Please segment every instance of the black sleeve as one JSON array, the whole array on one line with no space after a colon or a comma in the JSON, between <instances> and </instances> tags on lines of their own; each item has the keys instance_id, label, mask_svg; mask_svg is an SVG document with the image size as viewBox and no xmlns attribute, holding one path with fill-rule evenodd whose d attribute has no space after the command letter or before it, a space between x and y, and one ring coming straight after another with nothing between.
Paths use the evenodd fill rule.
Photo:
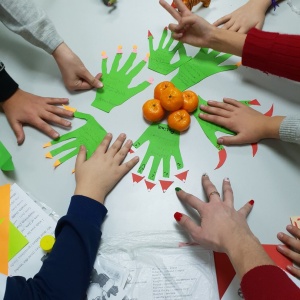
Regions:
<instances>
[{"instance_id":1,"label":"black sleeve","mask_svg":"<svg viewBox=\"0 0 300 300\"><path fill-rule=\"evenodd\" d=\"M16 91L18 89L18 85L10 76L6 71L3 63L0 62L0 102L2 102L6 100L12 96Z\"/></svg>"}]
</instances>

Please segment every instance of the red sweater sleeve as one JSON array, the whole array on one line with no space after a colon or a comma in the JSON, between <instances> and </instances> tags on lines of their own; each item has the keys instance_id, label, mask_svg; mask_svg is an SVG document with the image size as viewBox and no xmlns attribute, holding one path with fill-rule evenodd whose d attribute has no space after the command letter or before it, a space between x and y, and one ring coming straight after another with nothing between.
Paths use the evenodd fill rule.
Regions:
<instances>
[{"instance_id":1,"label":"red sweater sleeve","mask_svg":"<svg viewBox=\"0 0 300 300\"><path fill-rule=\"evenodd\" d=\"M274 299L278 300L295 299L300 299L300 290L289 278L283 270L276 266L270 265L265 265L263 266L255 267L244 275L241 282L241 287L245 300L256 300L260 299L269 300Z\"/></svg>"},{"instance_id":2,"label":"red sweater sleeve","mask_svg":"<svg viewBox=\"0 0 300 300\"><path fill-rule=\"evenodd\" d=\"M291 35L260 31L254 28L248 32L245 42L242 55L242 65L260 70L266 73L269 73L296 81L300 81L300 35Z\"/></svg>"}]
</instances>

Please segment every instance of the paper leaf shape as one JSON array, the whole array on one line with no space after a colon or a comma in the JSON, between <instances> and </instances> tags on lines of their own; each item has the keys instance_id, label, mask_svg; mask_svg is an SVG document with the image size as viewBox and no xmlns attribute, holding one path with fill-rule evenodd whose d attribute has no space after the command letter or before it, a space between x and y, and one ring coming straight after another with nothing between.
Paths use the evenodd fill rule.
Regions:
<instances>
[{"instance_id":1,"label":"paper leaf shape","mask_svg":"<svg viewBox=\"0 0 300 300\"><path fill-rule=\"evenodd\" d=\"M82 119L86 120L86 124L79 128L73 131L61 136L57 139L50 142L44 145L44 148L49 146L56 145L65 141L72 140L61 146L46 153L45 157L52 158L57 155L69 150L74 149L64 156L55 161L54 166L55 168L64 162L78 154L79 149L81 145L85 146L87 150L87 159L92 155L104 138L107 133L106 131L91 115L75 111L74 116L76 118Z\"/></svg>"},{"instance_id":2,"label":"paper leaf shape","mask_svg":"<svg viewBox=\"0 0 300 300\"><path fill-rule=\"evenodd\" d=\"M176 162L177 170L182 169L184 165L183 164L182 158L179 146L180 134L176 132L171 129L165 124L151 124L145 131L137 141L133 143L134 148L138 148L146 142L149 141L149 145L146 153L138 169L138 173L141 174L143 173L148 162L151 156L153 159L152 166L147 178L154 181L156 177L158 168L161 162L163 163L163 178L170 178L170 161L173 156Z\"/></svg>"},{"instance_id":3,"label":"paper leaf shape","mask_svg":"<svg viewBox=\"0 0 300 300\"><path fill-rule=\"evenodd\" d=\"M15 169L14 166L11 155L5 147L1 141L0 142L0 169L3 171L12 171Z\"/></svg>"},{"instance_id":4,"label":"paper leaf shape","mask_svg":"<svg viewBox=\"0 0 300 300\"><path fill-rule=\"evenodd\" d=\"M160 39L159 44L156 50L154 50L153 41L153 36L149 30L148 33L148 38L150 55L149 60L148 68L158 73L166 75L178 68L178 67L191 59L191 57L187 56L186 51L184 46L181 42L177 42L177 44L171 49L172 43L173 45L174 40L170 34L169 41L166 42L168 34L168 29L166 26L163 31ZM179 58L176 62L172 63L171 62L174 57L178 52Z\"/></svg>"},{"instance_id":5,"label":"paper leaf shape","mask_svg":"<svg viewBox=\"0 0 300 300\"><path fill-rule=\"evenodd\" d=\"M139 84L133 87L128 87L132 81L144 67L148 61L148 57L146 57L134 67L132 67L135 60L137 56L137 48L138 47L134 46L132 52L127 60L123 66L119 69L119 64L123 54L119 46L118 50L111 67L110 71L108 71L107 66L108 57L104 51L102 54L102 75L101 80L104 86L105 87L97 89L96 97L91 105L101 110L106 112L110 112L113 108L122 104L126 101L132 97L145 89L152 83L153 79L146 80Z\"/></svg>"}]
</instances>

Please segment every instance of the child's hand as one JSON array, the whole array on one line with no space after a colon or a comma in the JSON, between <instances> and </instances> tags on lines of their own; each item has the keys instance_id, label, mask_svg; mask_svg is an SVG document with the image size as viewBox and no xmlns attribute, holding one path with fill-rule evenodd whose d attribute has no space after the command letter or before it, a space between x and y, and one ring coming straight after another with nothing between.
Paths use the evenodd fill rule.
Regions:
<instances>
[{"instance_id":1,"label":"child's hand","mask_svg":"<svg viewBox=\"0 0 300 300\"><path fill-rule=\"evenodd\" d=\"M56 98L42 97L28 93L20 89L18 89L11 97L0 104L16 136L18 144L22 144L25 138L23 127L23 125L27 124L32 126L43 132L53 139L59 138L59 134L47 123L54 124L66 127L71 127L71 122L60 117L73 117L73 112L55 106L57 105L68 104L68 99L64 98Z\"/></svg>"},{"instance_id":2,"label":"child's hand","mask_svg":"<svg viewBox=\"0 0 300 300\"><path fill-rule=\"evenodd\" d=\"M109 147L112 139L112 135L108 133L102 142L90 158L91 159L86 160L86 150L84 146L81 146L79 153L76 160L75 171L76 184L75 195L83 195L91 198L103 204L106 196L110 192L120 179L132 169L140 159L136 156L129 161L123 164L123 162L132 145L132 141L129 140L123 145L126 138L126 134L120 134L116 141Z\"/></svg>"},{"instance_id":3,"label":"child's hand","mask_svg":"<svg viewBox=\"0 0 300 300\"><path fill-rule=\"evenodd\" d=\"M287 234L280 232L277 236L280 241L285 244L285 246L281 245L278 245L277 248L278 251L290 259L296 264L299 266L300 264L300 233L300 229L295 226L289 225L286 228L289 233L292 234L293 237L287 235ZM300 269L292 265L288 265L287 268L290 273L299 279L300 277Z\"/></svg>"},{"instance_id":4,"label":"child's hand","mask_svg":"<svg viewBox=\"0 0 300 300\"><path fill-rule=\"evenodd\" d=\"M218 138L218 144L224 145L243 144L248 144L255 143L264 138L279 138L279 128L284 117L279 116L273 117L269 117L233 99L225 98L224 97L223 102L213 101L208 101L208 106L201 105L200 108L208 114L200 114L199 117L204 120L226 128L238 134L234 136L226 136Z\"/></svg>"},{"instance_id":5,"label":"child's hand","mask_svg":"<svg viewBox=\"0 0 300 300\"><path fill-rule=\"evenodd\" d=\"M247 2L247 3L231 13L217 20L217 21L212 24L218 27L218 26L223 25L221 28L237 32L243 33L247 33L250 29L254 27L258 29L262 29L264 23L266 10L270 4L264 5L263 1L260 3L255 3L252 1Z\"/></svg>"}]
</instances>

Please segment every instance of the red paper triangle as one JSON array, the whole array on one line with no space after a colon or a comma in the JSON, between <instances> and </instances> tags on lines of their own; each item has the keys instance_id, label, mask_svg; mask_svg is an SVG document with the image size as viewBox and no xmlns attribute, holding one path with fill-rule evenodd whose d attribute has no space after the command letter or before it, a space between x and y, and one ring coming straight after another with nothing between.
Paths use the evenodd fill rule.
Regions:
<instances>
[{"instance_id":1,"label":"red paper triangle","mask_svg":"<svg viewBox=\"0 0 300 300\"><path fill-rule=\"evenodd\" d=\"M271 117L273 114L273 104L270 109L268 110L270 111L268 111L263 115Z\"/></svg>"},{"instance_id":2,"label":"red paper triangle","mask_svg":"<svg viewBox=\"0 0 300 300\"><path fill-rule=\"evenodd\" d=\"M146 180L145 179L145 183L147 187L148 192L149 191L153 190L151 189L157 184L148 181Z\"/></svg>"},{"instance_id":3,"label":"red paper triangle","mask_svg":"<svg viewBox=\"0 0 300 300\"><path fill-rule=\"evenodd\" d=\"M256 105L260 106L260 104L258 100L256 99L254 99L249 102L251 105Z\"/></svg>"},{"instance_id":4,"label":"red paper triangle","mask_svg":"<svg viewBox=\"0 0 300 300\"><path fill-rule=\"evenodd\" d=\"M145 176L142 176L132 173L132 177L134 184L136 182L137 183L141 181L144 177Z\"/></svg>"},{"instance_id":5,"label":"red paper triangle","mask_svg":"<svg viewBox=\"0 0 300 300\"><path fill-rule=\"evenodd\" d=\"M226 150L224 149L223 149L218 152L219 158L219 162L215 169L215 170L219 168L223 165L226 160L227 156Z\"/></svg>"},{"instance_id":6,"label":"red paper triangle","mask_svg":"<svg viewBox=\"0 0 300 300\"><path fill-rule=\"evenodd\" d=\"M258 149L258 144L257 143L253 143L254 144L251 144L252 148L252 152L253 158L256 154Z\"/></svg>"},{"instance_id":7,"label":"red paper triangle","mask_svg":"<svg viewBox=\"0 0 300 300\"><path fill-rule=\"evenodd\" d=\"M173 184L173 181L159 180L160 183L162 188L163 192L166 192L169 187Z\"/></svg>"},{"instance_id":8,"label":"red paper triangle","mask_svg":"<svg viewBox=\"0 0 300 300\"><path fill-rule=\"evenodd\" d=\"M175 177L176 177L180 180L184 182L186 181L187 175L187 174L189 170L185 171L179 174L175 175Z\"/></svg>"}]
</instances>

